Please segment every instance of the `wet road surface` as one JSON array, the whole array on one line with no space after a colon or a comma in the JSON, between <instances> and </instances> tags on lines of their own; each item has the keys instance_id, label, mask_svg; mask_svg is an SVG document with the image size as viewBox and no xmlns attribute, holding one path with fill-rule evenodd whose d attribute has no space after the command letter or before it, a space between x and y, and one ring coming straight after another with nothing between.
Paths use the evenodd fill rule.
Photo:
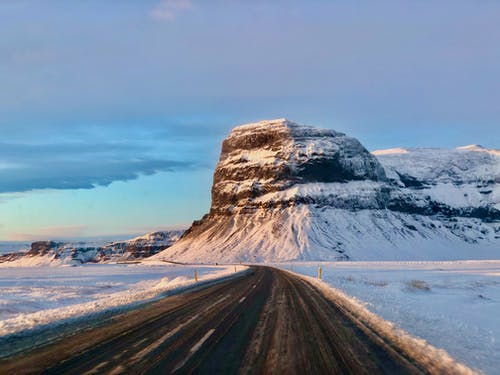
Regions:
<instances>
[{"instance_id":1,"label":"wet road surface","mask_svg":"<svg viewBox=\"0 0 500 375\"><path fill-rule=\"evenodd\" d=\"M308 282L284 271L266 267L256 267L250 272L237 278L165 298L113 317L103 325L84 329L74 334L13 356L0 359L0 374L44 373L49 374L187 374L237 374L416 374L427 372L375 334L360 328L338 307Z\"/></svg>"}]
</instances>

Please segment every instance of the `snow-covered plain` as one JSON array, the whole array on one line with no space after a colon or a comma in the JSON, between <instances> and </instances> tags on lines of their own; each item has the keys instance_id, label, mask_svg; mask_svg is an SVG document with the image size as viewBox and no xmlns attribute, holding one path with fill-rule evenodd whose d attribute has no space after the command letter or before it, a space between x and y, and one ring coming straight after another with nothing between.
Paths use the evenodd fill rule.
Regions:
<instances>
[{"instance_id":1,"label":"snow-covered plain","mask_svg":"<svg viewBox=\"0 0 500 375\"><path fill-rule=\"evenodd\" d=\"M423 339L433 346L444 349L453 357L471 367L489 374L499 373L498 366L500 362L500 259L490 261L442 261L374 262L309 262L278 264L278 267L301 274L316 277L319 264L322 268L324 282L361 302L370 311L400 327L412 335Z\"/></svg>"},{"instance_id":2,"label":"snow-covered plain","mask_svg":"<svg viewBox=\"0 0 500 375\"><path fill-rule=\"evenodd\" d=\"M136 264L88 264L77 267L49 267L45 266L25 268L0 267L0 336L38 327L41 325L57 323L64 319L73 318L157 297L163 293L179 290L194 284L194 270L198 270L200 282L234 274L236 266L190 266L167 264L161 262L146 261ZM237 271L243 271L247 267L237 266Z\"/></svg>"}]
</instances>

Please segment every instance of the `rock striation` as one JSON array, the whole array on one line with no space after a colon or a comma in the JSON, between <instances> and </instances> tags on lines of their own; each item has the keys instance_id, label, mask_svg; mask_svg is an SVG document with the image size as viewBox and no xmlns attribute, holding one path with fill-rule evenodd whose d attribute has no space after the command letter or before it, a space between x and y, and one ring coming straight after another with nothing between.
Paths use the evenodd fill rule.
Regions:
<instances>
[{"instance_id":1,"label":"rock striation","mask_svg":"<svg viewBox=\"0 0 500 375\"><path fill-rule=\"evenodd\" d=\"M253 199L265 194L284 190L296 184L303 184L311 182L344 182L358 180L385 181L386 177L382 167L375 157L364 148L359 141L336 131L315 128L296 124L285 119L280 119L241 126L234 128L229 137L223 141L220 159L215 171L213 180L211 214L231 213L234 206L244 206L251 203Z\"/></svg>"},{"instance_id":2,"label":"rock striation","mask_svg":"<svg viewBox=\"0 0 500 375\"><path fill-rule=\"evenodd\" d=\"M368 152L358 140L339 132L300 125L285 119L278 119L237 126L223 142L219 161L215 170L212 189L212 203L209 213L191 226L177 243L154 257L175 261L206 262L372 259L466 259L498 256L500 233L500 193L498 189L500 157L496 151L473 147L452 150L418 149L397 149Z\"/></svg>"}]
</instances>

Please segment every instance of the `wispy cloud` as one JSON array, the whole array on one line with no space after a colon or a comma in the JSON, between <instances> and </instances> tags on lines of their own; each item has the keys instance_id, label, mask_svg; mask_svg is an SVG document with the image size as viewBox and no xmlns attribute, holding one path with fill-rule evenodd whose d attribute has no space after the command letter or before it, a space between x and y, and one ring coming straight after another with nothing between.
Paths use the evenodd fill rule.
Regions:
<instances>
[{"instance_id":1,"label":"wispy cloud","mask_svg":"<svg viewBox=\"0 0 500 375\"><path fill-rule=\"evenodd\" d=\"M189 168L196 168L196 163L189 161L168 159L163 155L151 155L148 148L141 145L104 142L100 143L91 143L82 142L78 143L32 144L0 143L0 193L13 193L41 189L89 189L99 186L106 186L115 181L125 181L135 179L141 175L148 175L163 171L174 171Z\"/></svg>"},{"instance_id":2,"label":"wispy cloud","mask_svg":"<svg viewBox=\"0 0 500 375\"><path fill-rule=\"evenodd\" d=\"M171 21L175 19L178 13L192 10L194 7L190 0L163 0L157 4L151 12L151 16L156 19L161 20Z\"/></svg>"},{"instance_id":3,"label":"wispy cloud","mask_svg":"<svg viewBox=\"0 0 500 375\"><path fill-rule=\"evenodd\" d=\"M56 226L44 227L40 228L34 233L14 233L10 236L13 241L38 241L43 240L66 239L75 239L84 236L89 227L82 225L66 225L64 226Z\"/></svg>"}]
</instances>

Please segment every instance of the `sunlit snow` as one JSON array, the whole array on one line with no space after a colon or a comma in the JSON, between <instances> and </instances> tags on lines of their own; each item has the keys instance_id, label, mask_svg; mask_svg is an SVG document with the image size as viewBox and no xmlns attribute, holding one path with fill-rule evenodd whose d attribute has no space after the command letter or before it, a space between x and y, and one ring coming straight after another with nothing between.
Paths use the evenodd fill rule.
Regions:
<instances>
[{"instance_id":1,"label":"sunlit snow","mask_svg":"<svg viewBox=\"0 0 500 375\"><path fill-rule=\"evenodd\" d=\"M425 340L435 347L444 349L451 355L471 367L479 369L487 373L497 373L500 360L500 327L498 320L500 309L500 260L490 261L449 261L437 262L433 261L385 262L332 262L324 263L308 262L284 264L278 265L282 268L302 274L317 277L318 266L322 267L323 281L337 289L359 300L372 312L404 329L409 333Z\"/></svg>"},{"instance_id":2,"label":"sunlit snow","mask_svg":"<svg viewBox=\"0 0 500 375\"><path fill-rule=\"evenodd\" d=\"M87 314L154 298L163 293L184 288L194 284L194 270L197 269L201 282L228 275L234 275L235 266L192 266L172 265L150 261L139 264L88 264L77 267L50 267L44 266L27 268L9 267L2 267L0 271L0 336L45 324L58 323L63 319L79 317ZM246 267L238 265L236 271L242 271Z\"/></svg>"}]
</instances>

